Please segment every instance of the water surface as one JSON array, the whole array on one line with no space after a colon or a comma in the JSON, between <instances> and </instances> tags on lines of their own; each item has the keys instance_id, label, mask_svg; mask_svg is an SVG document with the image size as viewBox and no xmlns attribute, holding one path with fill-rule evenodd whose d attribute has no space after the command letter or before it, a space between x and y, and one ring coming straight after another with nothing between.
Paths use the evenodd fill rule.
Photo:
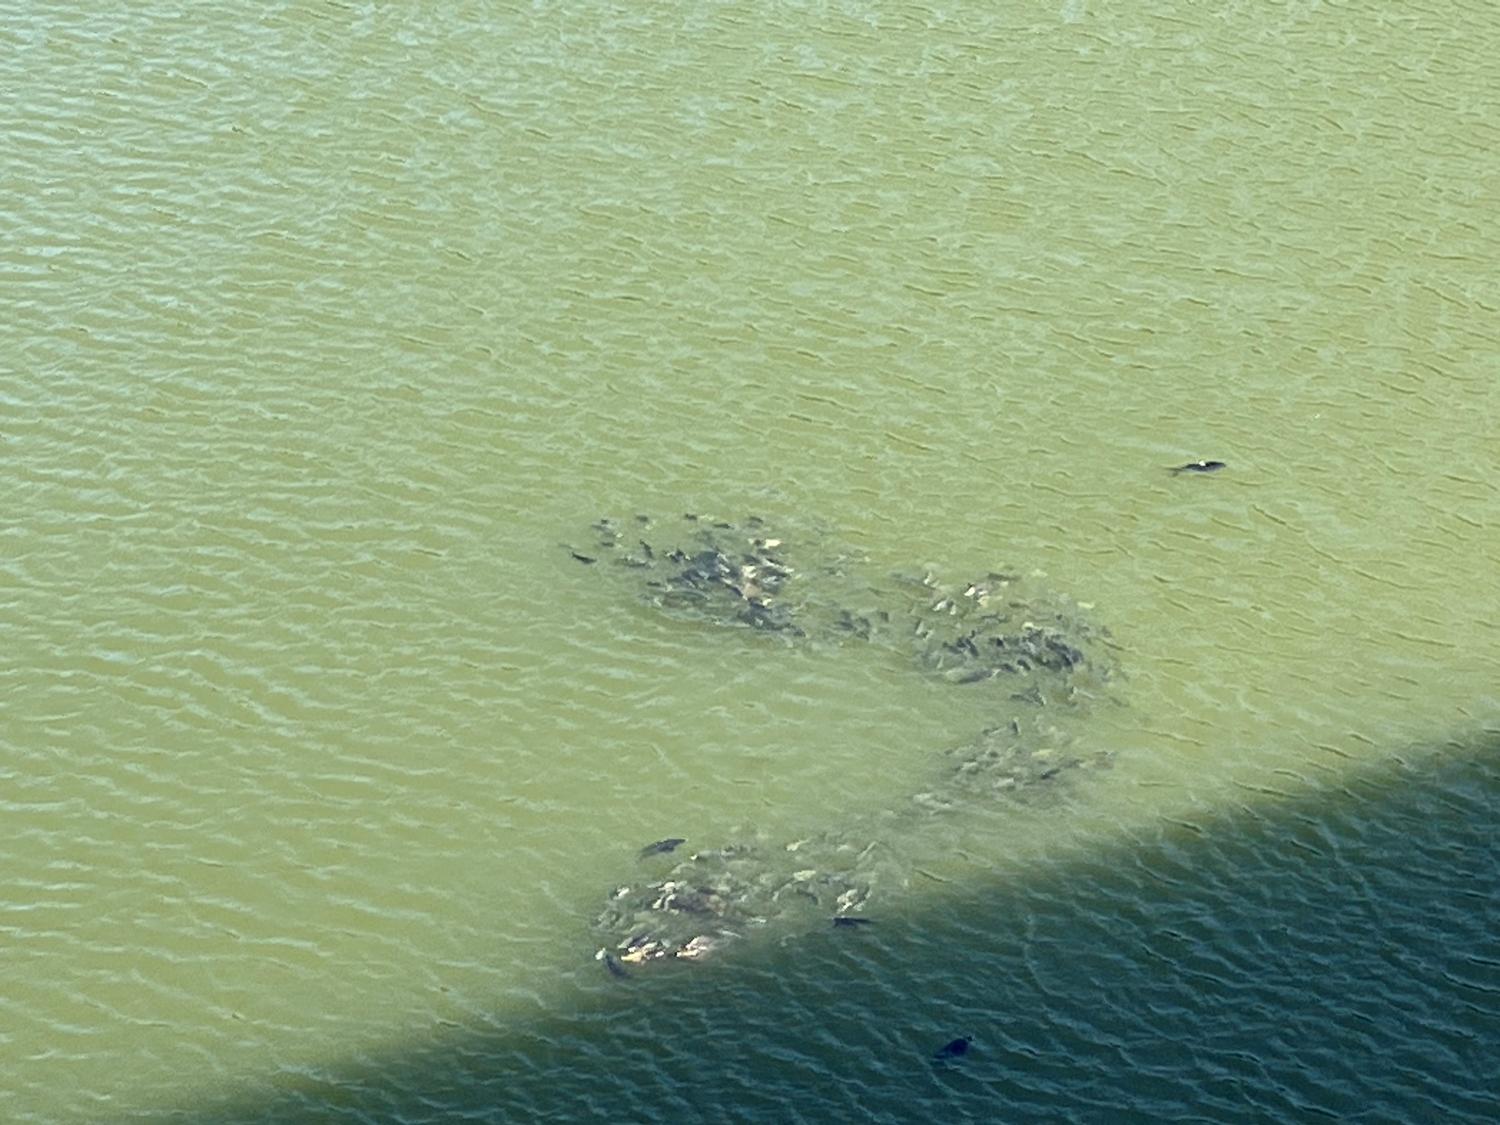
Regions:
<instances>
[{"instance_id":1,"label":"water surface","mask_svg":"<svg viewBox=\"0 0 1500 1125\"><path fill-rule=\"evenodd\" d=\"M1054 8L791 5L393 10L358 4L200 5L176 15L61 3L14 13L5 30L0 288L4 838L4 1114L9 1120L388 1119L583 1114L629 1119L978 1116L1248 1120L1489 1118L1477 1062L1495 1043L1494 858L1496 379L1496 18L1481 10L1245 6L1144 15L1071 1ZM592 961L591 921L643 842L673 834L706 844L746 826L784 840L904 801L927 762L986 723L980 706L858 646L796 646L662 616L563 552L599 514L703 512L829 529L876 574L931 565L954 580L1014 566L1082 602L1111 629L1121 670L1110 696L1067 721L1116 763L1057 805L977 809L905 836L912 868L882 904L889 924L857 946L798 931L623 995ZM965 1028L986 1048L970 1069L930 1073L924 1054ZM1230 465L1212 477L1169 477L1165 467L1206 456ZM1322 841L1303 868L1288 851L1304 831Z\"/></svg>"}]
</instances>

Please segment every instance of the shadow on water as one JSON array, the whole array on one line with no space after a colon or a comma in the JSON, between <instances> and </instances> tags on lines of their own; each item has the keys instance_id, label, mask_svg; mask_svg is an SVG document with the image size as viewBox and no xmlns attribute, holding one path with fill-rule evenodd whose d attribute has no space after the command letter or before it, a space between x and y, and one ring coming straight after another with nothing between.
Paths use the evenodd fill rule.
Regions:
<instances>
[{"instance_id":1,"label":"shadow on water","mask_svg":"<svg viewBox=\"0 0 1500 1125\"><path fill-rule=\"evenodd\" d=\"M457 1031L447 1040L339 1062L213 1103L155 1111L151 1119L222 1123L328 1121L1042 1121L1383 1122L1500 1120L1500 1097L1484 1079L1500 1046L1500 867L1500 735L1491 733L1281 804L1241 807L1033 867L1020 878L950 887L915 911L864 928L823 930L733 951L717 962L667 967L614 981L596 964L580 985L587 998L552 1017ZM962 1033L975 1037L964 1057L934 1061L933 1051Z\"/></svg>"}]
</instances>

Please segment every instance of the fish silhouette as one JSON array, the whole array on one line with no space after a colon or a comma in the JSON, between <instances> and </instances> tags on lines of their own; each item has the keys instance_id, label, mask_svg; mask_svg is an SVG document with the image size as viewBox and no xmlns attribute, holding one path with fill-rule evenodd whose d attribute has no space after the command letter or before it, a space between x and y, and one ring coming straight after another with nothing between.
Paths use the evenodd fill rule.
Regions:
<instances>
[{"instance_id":1,"label":"fish silhouette","mask_svg":"<svg viewBox=\"0 0 1500 1125\"><path fill-rule=\"evenodd\" d=\"M1213 473L1226 467L1226 463L1218 460L1199 460L1174 467L1168 471L1173 475L1179 475L1183 473Z\"/></svg>"},{"instance_id":2,"label":"fish silhouette","mask_svg":"<svg viewBox=\"0 0 1500 1125\"><path fill-rule=\"evenodd\" d=\"M934 1059L943 1060L961 1057L967 1053L974 1039L972 1035L964 1035L950 1041L941 1047L934 1055Z\"/></svg>"},{"instance_id":3,"label":"fish silhouette","mask_svg":"<svg viewBox=\"0 0 1500 1125\"><path fill-rule=\"evenodd\" d=\"M682 844L686 842L684 838L666 838L647 845L639 852L639 858L643 859L653 855L670 853Z\"/></svg>"}]
</instances>

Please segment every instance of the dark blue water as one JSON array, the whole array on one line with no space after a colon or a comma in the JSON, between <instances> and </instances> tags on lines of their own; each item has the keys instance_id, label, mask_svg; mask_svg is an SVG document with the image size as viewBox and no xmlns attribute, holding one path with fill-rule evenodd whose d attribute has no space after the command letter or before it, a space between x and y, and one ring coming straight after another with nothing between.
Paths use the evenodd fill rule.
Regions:
<instances>
[{"instance_id":1,"label":"dark blue water","mask_svg":"<svg viewBox=\"0 0 1500 1125\"><path fill-rule=\"evenodd\" d=\"M384 1057L347 1059L330 1043L327 1068L269 1089L231 1091L215 1104L164 1108L163 1117L197 1121L640 1121L1475 1122L1500 1120L1495 1058L1500 1057L1500 737L1488 734L1301 800L1230 812L1032 869L1021 878L956 887L921 911L857 931L831 929L626 981L580 975L581 1006L532 1021L467 1028L441 1040L394 1046ZM935 1062L931 1052L961 1032L976 1039L965 1058Z\"/></svg>"}]
</instances>

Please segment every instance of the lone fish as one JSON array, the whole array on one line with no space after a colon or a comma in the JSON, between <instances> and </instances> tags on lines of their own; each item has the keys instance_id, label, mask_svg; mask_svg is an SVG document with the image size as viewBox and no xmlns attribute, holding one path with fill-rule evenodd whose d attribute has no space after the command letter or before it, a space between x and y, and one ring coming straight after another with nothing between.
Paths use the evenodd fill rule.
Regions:
<instances>
[{"instance_id":1,"label":"lone fish","mask_svg":"<svg viewBox=\"0 0 1500 1125\"><path fill-rule=\"evenodd\" d=\"M643 859L653 855L670 853L682 844L686 842L684 838L666 838L647 845L640 850L639 857Z\"/></svg>"},{"instance_id":2,"label":"lone fish","mask_svg":"<svg viewBox=\"0 0 1500 1125\"><path fill-rule=\"evenodd\" d=\"M974 1039L972 1035L964 1035L950 1041L935 1052L934 1059L941 1060L956 1058L965 1055Z\"/></svg>"},{"instance_id":3,"label":"lone fish","mask_svg":"<svg viewBox=\"0 0 1500 1125\"><path fill-rule=\"evenodd\" d=\"M597 951L595 956L605 967L612 976L621 979L628 979L630 974L616 957L608 949L602 948Z\"/></svg>"},{"instance_id":4,"label":"lone fish","mask_svg":"<svg viewBox=\"0 0 1500 1125\"><path fill-rule=\"evenodd\" d=\"M1184 473L1213 473L1226 467L1226 463L1218 460L1199 460L1171 468L1169 472L1174 476Z\"/></svg>"}]
</instances>

